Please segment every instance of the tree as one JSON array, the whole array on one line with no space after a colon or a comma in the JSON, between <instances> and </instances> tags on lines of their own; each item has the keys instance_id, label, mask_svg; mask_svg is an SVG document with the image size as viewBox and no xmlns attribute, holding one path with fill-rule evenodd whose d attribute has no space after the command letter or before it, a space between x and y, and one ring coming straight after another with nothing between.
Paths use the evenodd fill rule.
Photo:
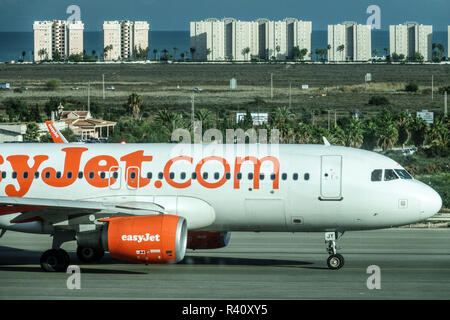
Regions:
<instances>
[{"instance_id":1,"label":"tree","mask_svg":"<svg viewBox=\"0 0 450 320\"><path fill-rule=\"evenodd\" d=\"M419 89L418 85L415 83L412 82L408 83L405 87L405 91L408 92L412 92L414 93L418 91Z\"/></svg>"},{"instance_id":2,"label":"tree","mask_svg":"<svg viewBox=\"0 0 450 320\"><path fill-rule=\"evenodd\" d=\"M439 43L433 43L432 46L432 54L433 58L432 58L434 62L441 62L444 56L445 49L443 45Z\"/></svg>"},{"instance_id":3,"label":"tree","mask_svg":"<svg viewBox=\"0 0 450 320\"><path fill-rule=\"evenodd\" d=\"M156 62L156 56L158 52L159 51L155 48L156 49L153 49L154 59Z\"/></svg>"},{"instance_id":4,"label":"tree","mask_svg":"<svg viewBox=\"0 0 450 320\"><path fill-rule=\"evenodd\" d=\"M250 47L247 47L242 50L242 54L244 55L246 61L247 59L248 61L248 54L249 54L251 50Z\"/></svg>"},{"instance_id":5,"label":"tree","mask_svg":"<svg viewBox=\"0 0 450 320\"><path fill-rule=\"evenodd\" d=\"M103 53L101 55L104 61L105 59L106 61L107 55L108 57L108 52L109 52L113 49L113 45L109 45L105 47Z\"/></svg>"},{"instance_id":6,"label":"tree","mask_svg":"<svg viewBox=\"0 0 450 320\"><path fill-rule=\"evenodd\" d=\"M46 48L43 48L38 51L38 55L40 58L40 60L43 60L45 57L45 60L48 60L48 53Z\"/></svg>"},{"instance_id":7,"label":"tree","mask_svg":"<svg viewBox=\"0 0 450 320\"><path fill-rule=\"evenodd\" d=\"M398 131L398 143L402 145L403 149L409 139L410 135L410 125L411 119L407 113L406 112L402 112L396 116L395 121Z\"/></svg>"},{"instance_id":8,"label":"tree","mask_svg":"<svg viewBox=\"0 0 450 320\"><path fill-rule=\"evenodd\" d=\"M279 57L279 53L281 50L281 48L278 44L275 49L277 53L277 55L276 59L280 58Z\"/></svg>"},{"instance_id":9,"label":"tree","mask_svg":"<svg viewBox=\"0 0 450 320\"><path fill-rule=\"evenodd\" d=\"M416 116L410 123L410 126L411 138L415 146L418 147L423 146L424 143L426 139L428 131L428 127L426 121L421 118Z\"/></svg>"},{"instance_id":10,"label":"tree","mask_svg":"<svg viewBox=\"0 0 450 320\"><path fill-rule=\"evenodd\" d=\"M191 58L193 61L194 57L196 51L196 48L195 47L191 47L190 50Z\"/></svg>"},{"instance_id":11,"label":"tree","mask_svg":"<svg viewBox=\"0 0 450 320\"><path fill-rule=\"evenodd\" d=\"M301 54L301 51L299 47L298 46L294 46L296 47L293 47L291 57L294 60L298 60Z\"/></svg>"},{"instance_id":12,"label":"tree","mask_svg":"<svg viewBox=\"0 0 450 320\"><path fill-rule=\"evenodd\" d=\"M300 60L304 60L304 58L308 53L308 49L304 48L305 49L300 50L299 58Z\"/></svg>"},{"instance_id":13,"label":"tree","mask_svg":"<svg viewBox=\"0 0 450 320\"><path fill-rule=\"evenodd\" d=\"M143 101L141 97L136 93L131 93L133 94L129 95L125 106L126 106L127 110L131 111L133 115L134 119L136 119L138 118L140 113L140 109L142 105Z\"/></svg>"},{"instance_id":14,"label":"tree","mask_svg":"<svg viewBox=\"0 0 450 320\"><path fill-rule=\"evenodd\" d=\"M341 52L341 60L343 61L345 60L343 56L345 48L345 45L343 44L337 47L337 51Z\"/></svg>"},{"instance_id":15,"label":"tree","mask_svg":"<svg viewBox=\"0 0 450 320\"><path fill-rule=\"evenodd\" d=\"M176 53L179 49L180 48L174 47L173 46L174 56L175 61L176 59Z\"/></svg>"},{"instance_id":16,"label":"tree","mask_svg":"<svg viewBox=\"0 0 450 320\"><path fill-rule=\"evenodd\" d=\"M27 124L27 130L24 137L24 141L29 142L37 142L39 138L39 129L38 125L35 122L31 122Z\"/></svg>"},{"instance_id":17,"label":"tree","mask_svg":"<svg viewBox=\"0 0 450 320\"><path fill-rule=\"evenodd\" d=\"M421 62L421 64L424 60L424 56L420 53L418 52L414 52L412 59L412 60L416 62Z\"/></svg>"},{"instance_id":18,"label":"tree","mask_svg":"<svg viewBox=\"0 0 450 320\"><path fill-rule=\"evenodd\" d=\"M206 51L206 55L208 58L208 60L211 53L212 52L210 48L207 48Z\"/></svg>"}]
</instances>

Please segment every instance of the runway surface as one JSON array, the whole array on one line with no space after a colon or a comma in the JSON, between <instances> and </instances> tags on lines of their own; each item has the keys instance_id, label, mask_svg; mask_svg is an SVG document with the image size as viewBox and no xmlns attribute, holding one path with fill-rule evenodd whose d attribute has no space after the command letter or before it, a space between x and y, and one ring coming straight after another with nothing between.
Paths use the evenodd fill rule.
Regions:
<instances>
[{"instance_id":1,"label":"runway surface","mask_svg":"<svg viewBox=\"0 0 450 320\"><path fill-rule=\"evenodd\" d=\"M232 233L231 244L225 249L188 251L184 262L174 265L148 265L130 264L111 259L107 253L100 264L89 265L81 263L76 256L76 243L72 242L62 245L71 255L71 264L81 267L81 289L68 290L66 282L70 275L65 273L46 273L41 271L39 261L41 253L51 247L51 238L46 235L33 235L8 232L0 240L0 299L450 299L450 229L393 229L387 230L346 233L339 242L340 252L345 258L345 266L339 271L329 270L326 265L327 254L322 233L291 234L287 233ZM367 281L372 274L367 273L367 267L377 265L380 269L381 289L368 290Z\"/></svg>"}]
</instances>

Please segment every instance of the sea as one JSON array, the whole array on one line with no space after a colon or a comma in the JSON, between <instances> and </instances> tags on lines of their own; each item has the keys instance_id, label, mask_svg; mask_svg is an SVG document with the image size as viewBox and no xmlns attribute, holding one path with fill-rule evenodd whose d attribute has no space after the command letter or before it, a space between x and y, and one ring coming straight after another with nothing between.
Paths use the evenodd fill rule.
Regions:
<instances>
[{"instance_id":1,"label":"sea","mask_svg":"<svg viewBox=\"0 0 450 320\"><path fill-rule=\"evenodd\" d=\"M25 52L25 61L31 61L33 50L33 32L0 32L0 62L16 61L22 58L22 52ZM165 49L169 51L170 55L174 53L174 48L177 48L176 53L178 59L181 59L180 54L183 52L190 52L190 35L189 31L149 31L149 58L154 59L153 49L157 49L159 55ZM99 58L103 50L103 31L84 31L84 48L87 54L92 55L94 52ZM389 48L389 31L380 31L376 30L372 32L372 51L377 48L378 52L378 56L384 56L385 53L384 48ZM312 52L317 48L323 49L327 47L327 31L313 31L311 40ZM446 49L445 56L448 56L448 40L446 31L433 31L433 43L441 43ZM314 54L312 59L316 58Z\"/></svg>"}]
</instances>

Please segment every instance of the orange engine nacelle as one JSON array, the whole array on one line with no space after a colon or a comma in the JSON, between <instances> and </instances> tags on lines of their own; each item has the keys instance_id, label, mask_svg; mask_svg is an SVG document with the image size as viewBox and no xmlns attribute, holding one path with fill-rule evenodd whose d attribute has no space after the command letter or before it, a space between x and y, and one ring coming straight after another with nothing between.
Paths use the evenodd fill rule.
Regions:
<instances>
[{"instance_id":1,"label":"orange engine nacelle","mask_svg":"<svg viewBox=\"0 0 450 320\"><path fill-rule=\"evenodd\" d=\"M230 240L231 234L230 232L219 232L197 231L188 231L188 237L187 248L192 249L213 249L225 247L229 244Z\"/></svg>"},{"instance_id":2,"label":"orange engine nacelle","mask_svg":"<svg viewBox=\"0 0 450 320\"><path fill-rule=\"evenodd\" d=\"M102 241L104 249L110 252L111 257L122 260L134 262L151 263L175 263L181 261L184 257L186 249L187 239L187 224L185 218L173 215L163 214L164 215L121 217L105 219L100 221L108 222L102 233Z\"/></svg>"}]
</instances>

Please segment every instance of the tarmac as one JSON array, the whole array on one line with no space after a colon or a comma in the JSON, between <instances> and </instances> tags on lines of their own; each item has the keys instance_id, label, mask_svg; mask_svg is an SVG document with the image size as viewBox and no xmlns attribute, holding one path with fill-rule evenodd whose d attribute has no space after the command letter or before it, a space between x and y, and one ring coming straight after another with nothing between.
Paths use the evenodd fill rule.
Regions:
<instances>
[{"instance_id":1,"label":"tarmac","mask_svg":"<svg viewBox=\"0 0 450 320\"><path fill-rule=\"evenodd\" d=\"M158 265L131 264L112 259L107 253L99 264L83 264L76 257L76 242L64 243L63 248L69 252L72 264L80 267L79 288L69 289L67 283L76 283L69 279L73 275L66 273L47 273L42 271L39 264L40 255L51 246L51 238L47 235L32 235L8 231L0 240L0 299L194 299L222 299L226 300L257 299L450 299L450 229L414 229L402 228L383 230L345 233L339 241L340 251L345 259L345 266L339 270L329 270L326 264L327 256L323 233L258 233L234 232L228 247L222 249L187 251L185 259L180 264Z\"/></svg>"}]
</instances>

